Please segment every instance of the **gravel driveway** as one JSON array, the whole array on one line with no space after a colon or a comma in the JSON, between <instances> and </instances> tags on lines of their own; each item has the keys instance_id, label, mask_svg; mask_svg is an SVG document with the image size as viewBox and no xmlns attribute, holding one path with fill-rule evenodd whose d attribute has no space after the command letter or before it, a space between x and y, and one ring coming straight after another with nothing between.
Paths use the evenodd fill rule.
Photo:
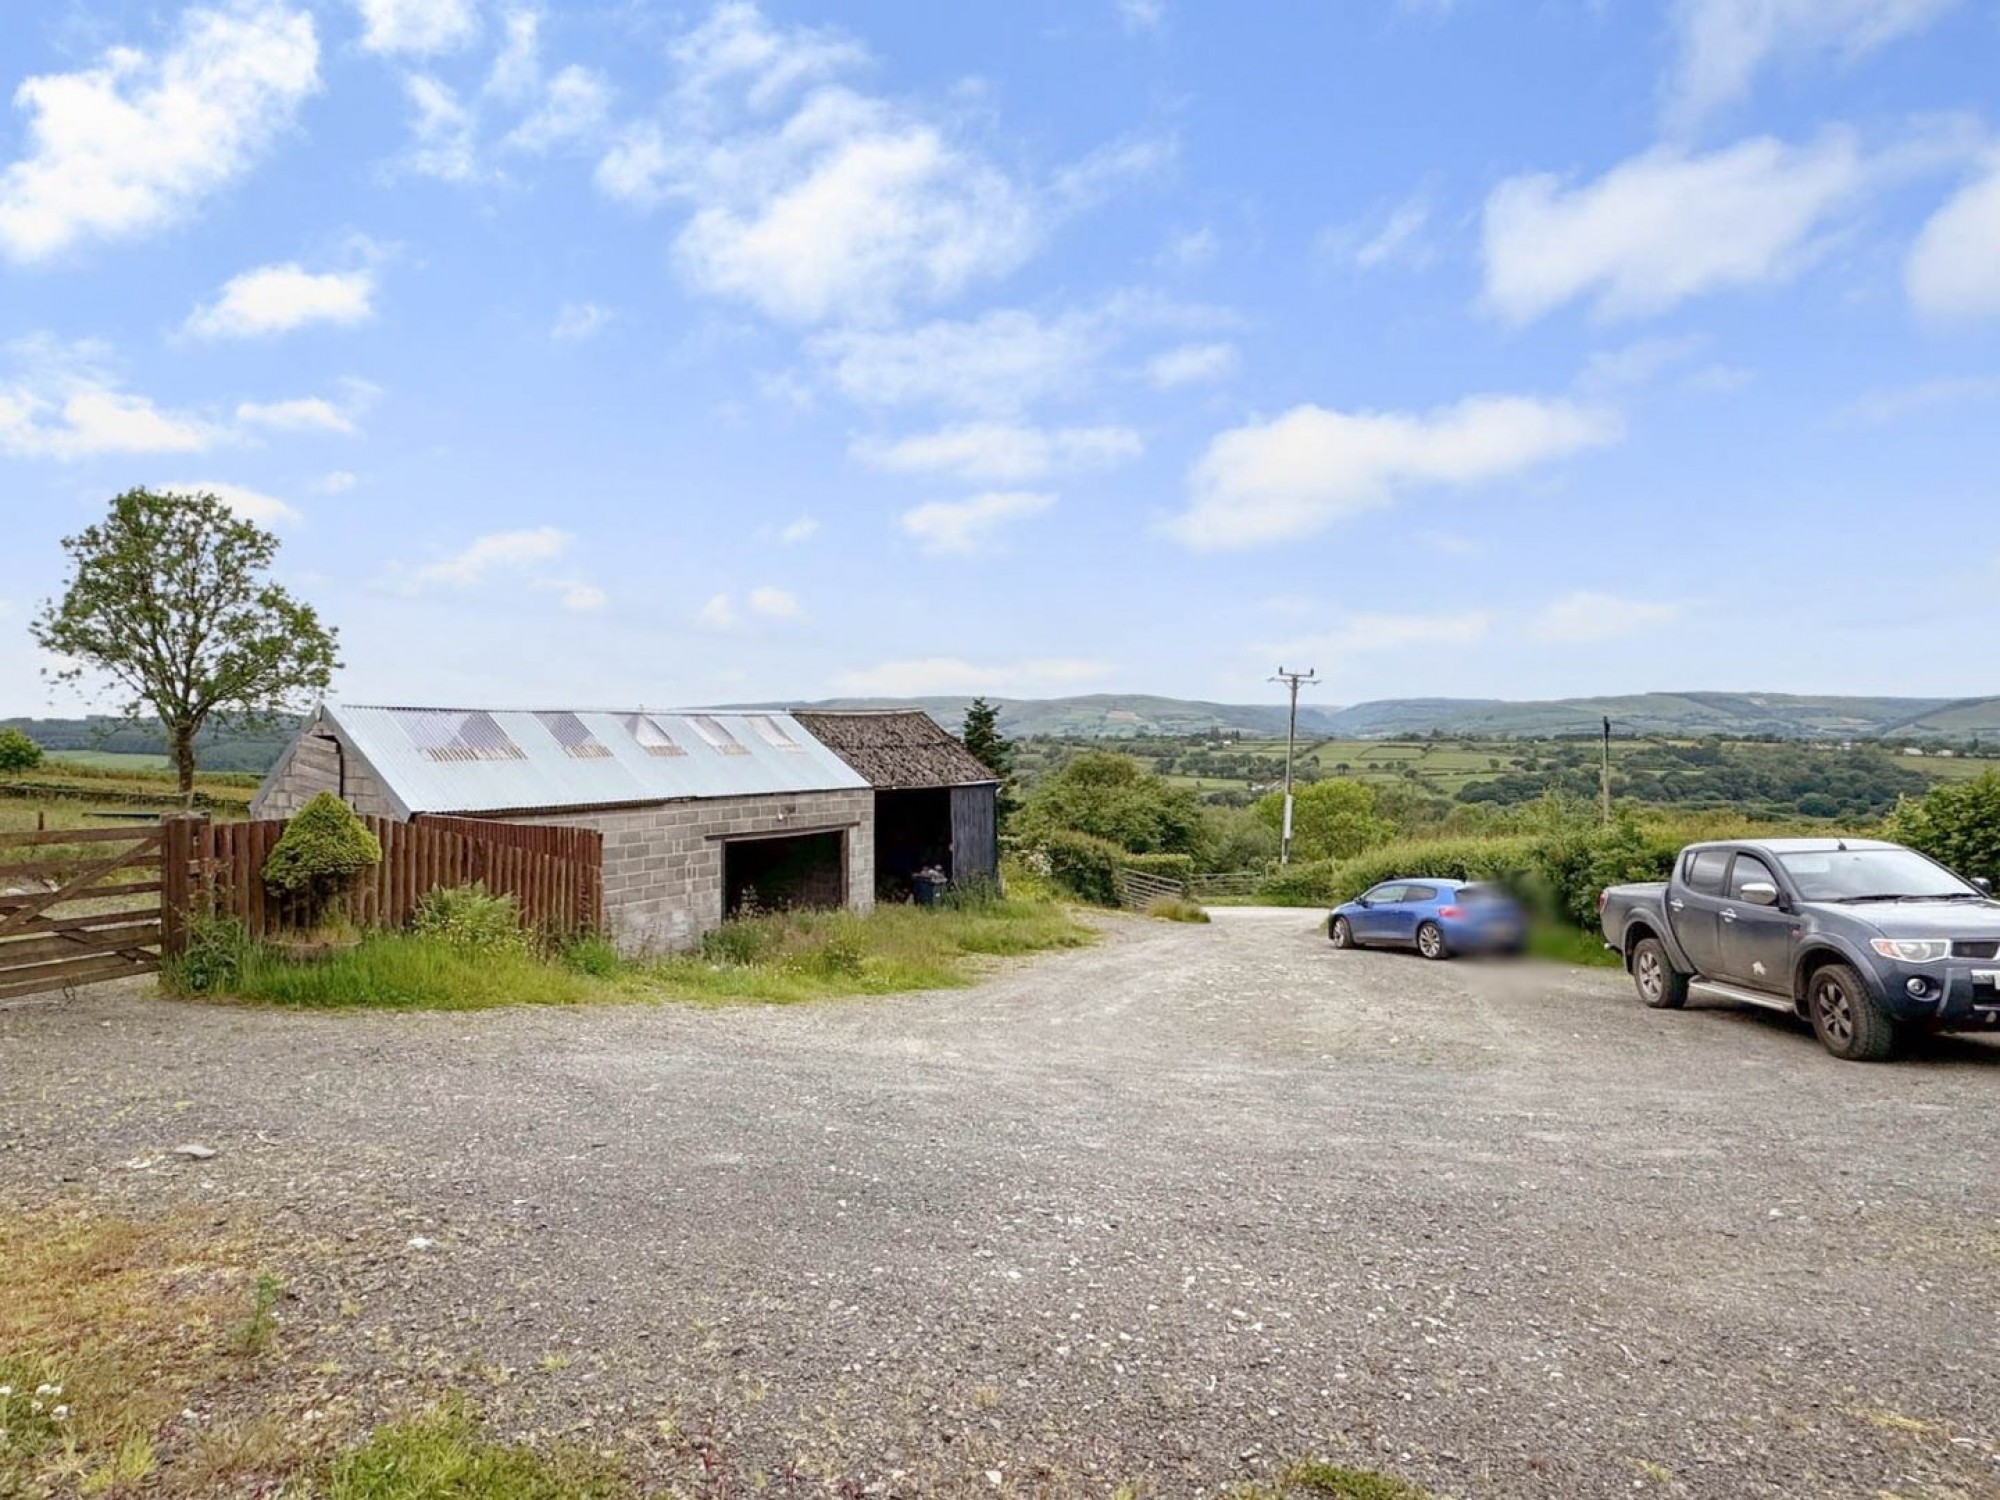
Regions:
<instances>
[{"instance_id":1,"label":"gravel driveway","mask_svg":"<svg viewBox=\"0 0 2000 1500\"><path fill-rule=\"evenodd\" d=\"M333 1247L295 1275L287 1319L313 1328L315 1354L383 1381L467 1382L507 1430L593 1433L691 1488L845 1493L1213 1494L1309 1454L1392 1472L1446 1496L2000 1496L2000 1045L1951 1040L1893 1066L1840 1064L1782 1018L1724 1008L1645 1012L1617 974L1332 951L1308 913L1225 912L1209 927L1113 920L1101 946L1011 966L975 991L785 1009L605 1008L447 1015L307 1015L189 1006L116 991L0 1009L0 1201L252 1204L279 1231ZM123 1167L190 1139L216 1147L213 1161Z\"/></svg>"}]
</instances>

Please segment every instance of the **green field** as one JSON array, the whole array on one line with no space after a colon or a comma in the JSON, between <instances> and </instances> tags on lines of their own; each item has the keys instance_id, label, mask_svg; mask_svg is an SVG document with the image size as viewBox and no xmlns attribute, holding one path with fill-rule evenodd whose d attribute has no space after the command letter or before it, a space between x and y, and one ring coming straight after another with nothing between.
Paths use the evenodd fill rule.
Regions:
<instances>
[{"instance_id":1,"label":"green field","mask_svg":"<svg viewBox=\"0 0 2000 1500\"><path fill-rule=\"evenodd\" d=\"M111 771L168 771L172 765L169 756L154 754L85 750L55 750L46 753L45 760L50 763L60 762L64 765Z\"/></svg>"}]
</instances>

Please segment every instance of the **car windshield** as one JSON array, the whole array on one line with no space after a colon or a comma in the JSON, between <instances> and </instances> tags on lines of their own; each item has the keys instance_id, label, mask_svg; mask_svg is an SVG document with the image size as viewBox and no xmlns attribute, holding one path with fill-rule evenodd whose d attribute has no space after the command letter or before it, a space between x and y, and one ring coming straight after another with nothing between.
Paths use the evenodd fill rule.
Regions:
<instances>
[{"instance_id":1,"label":"car windshield","mask_svg":"<svg viewBox=\"0 0 2000 1500\"><path fill-rule=\"evenodd\" d=\"M1804 900L1822 902L1911 899L1961 899L1980 896L1978 891L1924 857L1906 849L1863 849L1781 854L1780 861Z\"/></svg>"}]
</instances>

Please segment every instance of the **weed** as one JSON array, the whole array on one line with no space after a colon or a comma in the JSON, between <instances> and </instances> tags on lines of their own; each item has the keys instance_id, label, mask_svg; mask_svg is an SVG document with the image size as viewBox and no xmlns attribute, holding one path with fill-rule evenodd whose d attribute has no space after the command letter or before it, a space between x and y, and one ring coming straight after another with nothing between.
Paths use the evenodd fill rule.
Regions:
<instances>
[{"instance_id":1,"label":"weed","mask_svg":"<svg viewBox=\"0 0 2000 1500\"><path fill-rule=\"evenodd\" d=\"M1283 1475L1282 1486L1286 1491L1336 1500L1429 1500L1426 1492L1402 1480L1373 1471L1361 1470L1317 1460L1307 1460L1292 1465Z\"/></svg>"},{"instance_id":2,"label":"weed","mask_svg":"<svg viewBox=\"0 0 2000 1500\"><path fill-rule=\"evenodd\" d=\"M462 1400L453 1399L428 1416L379 1428L366 1444L334 1461L327 1486L328 1500L606 1500L629 1493L617 1471L599 1459L568 1448L544 1454L522 1446L498 1443L485 1436L474 1414Z\"/></svg>"},{"instance_id":3,"label":"weed","mask_svg":"<svg viewBox=\"0 0 2000 1500\"><path fill-rule=\"evenodd\" d=\"M186 997L230 992L237 985L246 958L254 947L243 924L233 917L197 913L189 919L186 946L180 954L169 957L163 962L163 979L170 992Z\"/></svg>"},{"instance_id":4,"label":"weed","mask_svg":"<svg viewBox=\"0 0 2000 1500\"><path fill-rule=\"evenodd\" d=\"M563 966L576 973L598 979L614 978L621 971L623 964L616 950L609 941L600 937L584 936L573 939L559 949L558 956Z\"/></svg>"},{"instance_id":5,"label":"weed","mask_svg":"<svg viewBox=\"0 0 2000 1500\"><path fill-rule=\"evenodd\" d=\"M270 1347L276 1328L275 1308L282 1292L282 1283L270 1272L260 1272L253 1287L251 1312L231 1333L231 1346L236 1353L248 1357L260 1355Z\"/></svg>"},{"instance_id":6,"label":"weed","mask_svg":"<svg viewBox=\"0 0 2000 1500\"><path fill-rule=\"evenodd\" d=\"M1181 898L1163 896L1149 903L1143 913L1149 917L1172 922L1202 924L1209 923L1211 919L1207 911L1200 904Z\"/></svg>"},{"instance_id":7,"label":"weed","mask_svg":"<svg viewBox=\"0 0 2000 1500\"><path fill-rule=\"evenodd\" d=\"M482 881L470 885L434 888L423 897L412 917L411 929L417 936L436 939L464 951L481 954L526 951L529 946L528 936L520 927L518 902L512 894L489 893Z\"/></svg>"}]
</instances>

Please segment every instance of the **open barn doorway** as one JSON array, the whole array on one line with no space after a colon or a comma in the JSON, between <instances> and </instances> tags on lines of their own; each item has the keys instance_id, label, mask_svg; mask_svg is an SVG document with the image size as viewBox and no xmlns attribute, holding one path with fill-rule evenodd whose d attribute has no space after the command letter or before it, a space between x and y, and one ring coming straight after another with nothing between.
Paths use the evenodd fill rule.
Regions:
<instances>
[{"instance_id":1,"label":"open barn doorway","mask_svg":"<svg viewBox=\"0 0 2000 1500\"><path fill-rule=\"evenodd\" d=\"M725 916L732 918L756 913L798 909L837 909L846 905L846 832L828 832L731 840L723 844Z\"/></svg>"}]
</instances>

